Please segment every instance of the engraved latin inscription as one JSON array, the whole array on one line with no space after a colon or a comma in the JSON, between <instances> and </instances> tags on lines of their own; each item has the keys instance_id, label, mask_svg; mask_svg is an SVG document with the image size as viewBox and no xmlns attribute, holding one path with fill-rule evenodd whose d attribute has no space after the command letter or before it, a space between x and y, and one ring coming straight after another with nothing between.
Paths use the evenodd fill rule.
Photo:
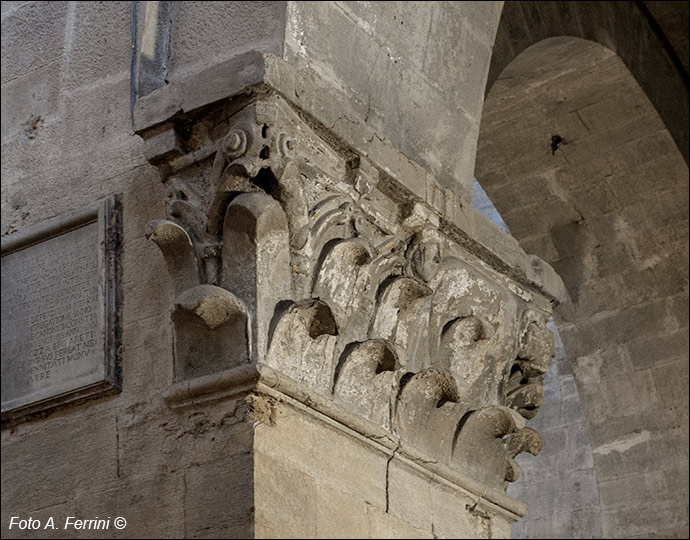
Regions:
<instances>
[{"instance_id":1,"label":"engraved latin inscription","mask_svg":"<svg viewBox=\"0 0 690 540\"><path fill-rule=\"evenodd\" d=\"M19 400L18 405L63 393L103 379L103 292L99 277L99 223L94 222L8 254L2 257L2 382L3 404Z\"/></svg>"}]
</instances>

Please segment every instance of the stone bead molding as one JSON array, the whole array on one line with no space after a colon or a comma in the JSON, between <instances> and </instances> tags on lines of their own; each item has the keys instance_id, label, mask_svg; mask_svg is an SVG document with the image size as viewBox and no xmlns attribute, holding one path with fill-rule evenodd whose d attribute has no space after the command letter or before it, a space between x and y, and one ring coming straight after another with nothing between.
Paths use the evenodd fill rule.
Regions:
<instances>
[{"instance_id":1,"label":"stone bead molding","mask_svg":"<svg viewBox=\"0 0 690 540\"><path fill-rule=\"evenodd\" d=\"M174 376L177 387L169 396L189 395L191 380L217 393L228 370L256 368L279 373L306 390L361 418L432 461L462 472L487 487L502 490L521 473L513 457L524 450L537 455L542 444L538 433L524 426L543 402L542 382L553 354L553 337L545 325L551 306L547 297L523 288L440 231L438 216L365 158L339 142L324 128L271 92L253 92L187 113L140 132L146 141L147 158L160 169L167 191L167 219L149 222L146 234L162 250L173 286ZM241 380L253 383L255 378L245 373Z\"/></svg>"}]
</instances>

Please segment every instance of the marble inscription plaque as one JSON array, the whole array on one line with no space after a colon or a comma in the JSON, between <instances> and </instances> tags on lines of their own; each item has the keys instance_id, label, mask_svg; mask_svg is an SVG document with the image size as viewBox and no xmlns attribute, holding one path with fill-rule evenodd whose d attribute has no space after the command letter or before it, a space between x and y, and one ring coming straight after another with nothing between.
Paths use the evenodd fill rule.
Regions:
<instances>
[{"instance_id":1,"label":"marble inscription plaque","mask_svg":"<svg viewBox=\"0 0 690 540\"><path fill-rule=\"evenodd\" d=\"M2 406L3 424L12 423L34 413L117 390L119 386L117 312L118 308L117 251L119 247L119 209L116 198L112 197L97 206L67 217L52 220L3 239L1 264L2 274Z\"/></svg>"}]
</instances>

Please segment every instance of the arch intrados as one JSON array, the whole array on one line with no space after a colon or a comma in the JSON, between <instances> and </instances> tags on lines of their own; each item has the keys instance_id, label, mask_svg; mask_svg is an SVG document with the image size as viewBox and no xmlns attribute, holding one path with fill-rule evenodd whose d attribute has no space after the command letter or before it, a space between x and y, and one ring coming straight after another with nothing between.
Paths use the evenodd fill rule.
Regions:
<instances>
[{"instance_id":1,"label":"arch intrados","mask_svg":"<svg viewBox=\"0 0 690 540\"><path fill-rule=\"evenodd\" d=\"M688 126L689 106L687 59L683 60L678 56L687 56L687 51L676 51L642 2L622 2L610 1L588 2L516 1L505 2L497 32L485 92L487 96L493 85L507 66L526 49L545 39L561 36L568 36L596 42L617 54L647 95L667 127L684 159L688 164L689 130Z\"/></svg>"},{"instance_id":2,"label":"arch intrados","mask_svg":"<svg viewBox=\"0 0 690 540\"><path fill-rule=\"evenodd\" d=\"M688 169L670 132L633 73L612 50L595 41L563 36L543 39L523 49L493 82L485 102L477 154L476 176L524 249L548 261L562 276L573 301L556 309L557 320L579 388L592 441L599 483L624 478L643 486L647 475L661 474L669 467L688 470L679 434L666 426L682 424L687 413L672 389L668 374L679 380L687 379L688 203ZM667 523L622 523L616 519L614 491L604 490L601 495L604 536L641 535L666 527ZM662 500L666 492L646 487L634 495L635 504L651 515L657 512L652 501ZM650 433L650 440L631 447L619 456L608 450L638 432ZM664 461L649 460L646 453L659 443L669 450ZM667 527L688 527L682 513L673 511L678 520ZM554 152L551 148L551 136L557 134L565 140ZM656 344L677 343L661 352ZM582 108L583 114L568 117ZM644 468L629 465L643 462Z\"/></svg>"}]
</instances>

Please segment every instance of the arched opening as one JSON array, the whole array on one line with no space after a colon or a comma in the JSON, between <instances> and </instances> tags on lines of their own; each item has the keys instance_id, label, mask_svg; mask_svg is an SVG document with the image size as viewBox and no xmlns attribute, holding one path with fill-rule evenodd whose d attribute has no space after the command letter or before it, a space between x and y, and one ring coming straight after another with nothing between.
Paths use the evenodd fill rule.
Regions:
<instances>
[{"instance_id":1,"label":"arched opening","mask_svg":"<svg viewBox=\"0 0 690 540\"><path fill-rule=\"evenodd\" d=\"M542 257L560 273L572 300L556 309L555 317L569 361L556 361L559 395L550 412L548 403L534 420L545 437L544 457L525 467L526 473L513 494L528 504L530 515L513 530L520 537L590 537L591 516L600 515L604 537L628 537L655 534L670 537L687 537L688 459L688 167L677 145L682 139L674 119L671 133L641 86L618 55L598 43L573 37L552 37L525 48L493 80L484 107L477 154L476 177L524 250ZM589 460L586 437L572 447L566 443L574 418L568 363L577 384L593 459ZM592 463L596 485L582 485L589 480L587 463ZM566 444L558 446L556 435L565 431Z\"/></svg>"}]
</instances>

